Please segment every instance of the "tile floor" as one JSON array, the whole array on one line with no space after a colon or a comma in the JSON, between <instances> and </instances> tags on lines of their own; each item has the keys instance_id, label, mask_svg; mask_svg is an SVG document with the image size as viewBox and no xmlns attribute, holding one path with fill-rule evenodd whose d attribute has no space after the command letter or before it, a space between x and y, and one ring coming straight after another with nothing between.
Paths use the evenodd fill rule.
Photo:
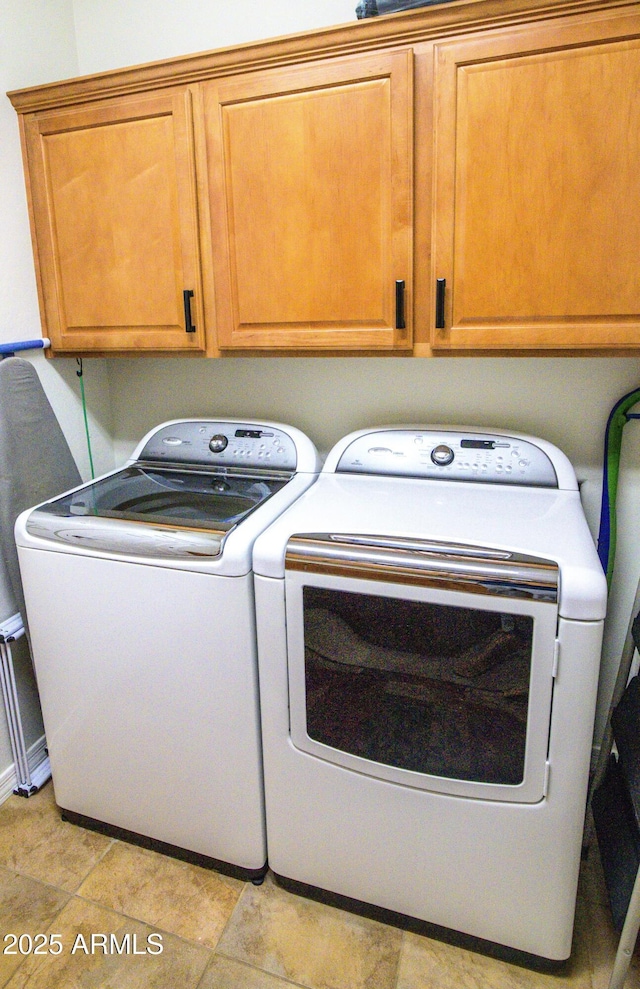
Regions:
<instances>
[{"instance_id":1,"label":"tile floor","mask_svg":"<svg viewBox=\"0 0 640 989\"><path fill-rule=\"evenodd\" d=\"M307 989L585 989L606 989L616 944L609 917L597 855L592 852L582 871L573 958L559 974L540 974L322 905L283 891L268 877L260 888L102 836L60 820L50 784L28 800L13 796L0 807L0 986L9 989ZM640 989L640 962L634 959L627 989ZM6 935L25 935L12 955ZM37 945L44 954L19 954Z\"/></svg>"}]
</instances>

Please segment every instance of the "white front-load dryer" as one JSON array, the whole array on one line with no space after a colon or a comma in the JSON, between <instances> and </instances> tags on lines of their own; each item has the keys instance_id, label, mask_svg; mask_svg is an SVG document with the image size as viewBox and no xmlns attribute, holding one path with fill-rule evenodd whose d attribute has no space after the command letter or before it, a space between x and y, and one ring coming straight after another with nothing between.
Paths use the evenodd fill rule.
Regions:
<instances>
[{"instance_id":1,"label":"white front-load dryer","mask_svg":"<svg viewBox=\"0 0 640 989\"><path fill-rule=\"evenodd\" d=\"M544 441L494 430L442 427L393 427L352 433L331 451L318 481L254 543L254 558L269 865L288 889L337 895L346 906L382 908L387 919L411 918L546 959L567 959L571 946L607 585L583 514L575 474L565 455Z\"/></svg>"},{"instance_id":2,"label":"white front-load dryer","mask_svg":"<svg viewBox=\"0 0 640 989\"><path fill-rule=\"evenodd\" d=\"M312 442L294 427L266 422L200 419L165 422L143 438L126 466L21 515L16 523L16 539L57 804L67 819L250 879L260 879L267 867L251 551L256 537L317 478L318 458Z\"/></svg>"}]
</instances>

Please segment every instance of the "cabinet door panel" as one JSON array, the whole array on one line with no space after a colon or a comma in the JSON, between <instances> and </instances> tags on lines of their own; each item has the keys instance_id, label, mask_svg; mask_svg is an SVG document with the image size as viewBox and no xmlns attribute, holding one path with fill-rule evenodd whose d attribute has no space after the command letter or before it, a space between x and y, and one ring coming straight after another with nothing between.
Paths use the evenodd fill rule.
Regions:
<instances>
[{"instance_id":1,"label":"cabinet door panel","mask_svg":"<svg viewBox=\"0 0 640 989\"><path fill-rule=\"evenodd\" d=\"M203 350L204 331L190 100L184 91L176 95L159 95L144 99L115 101L81 110L65 111L33 118L27 123L26 138L30 169L35 240L47 331L56 350ZM183 290L193 290L192 315L197 332L186 334Z\"/></svg>"},{"instance_id":2,"label":"cabinet door panel","mask_svg":"<svg viewBox=\"0 0 640 989\"><path fill-rule=\"evenodd\" d=\"M411 93L410 55L405 52L256 74L206 86L205 96L216 284L218 341L221 347L272 348L408 348L411 330L396 330L395 281L400 278L411 288Z\"/></svg>"},{"instance_id":3,"label":"cabinet door panel","mask_svg":"<svg viewBox=\"0 0 640 989\"><path fill-rule=\"evenodd\" d=\"M566 348L640 345L640 281L637 277L640 213L635 206L640 196L640 43L637 38L591 39L586 28L578 24L553 30L532 27L526 37L493 37L441 46L436 59L436 110L437 144L433 278L447 278L446 328L433 332L434 347L485 348ZM628 24L618 21L612 33L624 33Z\"/></svg>"}]
</instances>

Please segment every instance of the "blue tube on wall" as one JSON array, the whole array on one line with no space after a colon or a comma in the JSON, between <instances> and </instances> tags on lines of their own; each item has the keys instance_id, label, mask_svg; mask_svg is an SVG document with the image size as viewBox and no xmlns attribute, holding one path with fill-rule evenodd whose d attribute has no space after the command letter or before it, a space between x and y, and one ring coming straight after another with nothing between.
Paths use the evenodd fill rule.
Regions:
<instances>
[{"instance_id":1,"label":"blue tube on wall","mask_svg":"<svg viewBox=\"0 0 640 989\"><path fill-rule=\"evenodd\" d=\"M41 339L28 340L11 343L4 343L0 344L0 356L11 356L17 351L37 349L46 349L51 346L49 338L39 338Z\"/></svg>"}]
</instances>

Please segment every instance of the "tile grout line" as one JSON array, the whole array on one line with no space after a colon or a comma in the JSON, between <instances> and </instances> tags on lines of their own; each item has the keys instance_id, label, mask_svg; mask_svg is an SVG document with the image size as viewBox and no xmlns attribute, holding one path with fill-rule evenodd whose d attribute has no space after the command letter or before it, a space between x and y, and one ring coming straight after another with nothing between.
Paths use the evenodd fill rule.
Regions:
<instances>
[{"instance_id":1,"label":"tile grout line","mask_svg":"<svg viewBox=\"0 0 640 989\"><path fill-rule=\"evenodd\" d=\"M74 896L75 892L69 890L50 881L41 878L32 874L0 862L0 868L4 868L8 872L16 876L27 879L46 887L60 892L66 894L69 899Z\"/></svg>"},{"instance_id":2,"label":"tile grout line","mask_svg":"<svg viewBox=\"0 0 640 989\"><path fill-rule=\"evenodd\" d=\"M112 907L97 900L93 900L88 897L75 892L71 897L82 902L106 911L133 923L141 924L164 936L174 938L189 946L203 949L212 954L217 950L201 942L186 937L169 930L159 925L142 919Z\"/></svg>"},{"instance_id":3,"label":"tile grout line","mask_svg":"<svg viewBox=\"0 0 640 989\"><path fill-rule=\"evenodd\" d=\"M207 972L217 957L258 973L264 974L285 984L293 989L315 989L317 988L304 983L295 982L287 977L282 975L278 975L268 970L251 963L215 949L202 977L196 989L200 989L200 986Z\"/></svg>"},{"instance_id":4,"label":"tile grout line","mask_svg":"<svg viewBox=\"0 0 640 989\"><path fill-rule=\"evenodd\" d=\"M216 943L216 947L213 949L214 953L218 951L218 947L239 905L242 898L247 890L248 886L253 884L248 881L244 881L243 887L239 894L235 904L226 921L221 931Z\"/></svg>"},{"instance_id":5,"label":"tile grout line","mask_svg":"<svg viewBox=\"0 0 640 989\"><path fill-rule=\"evenodd\" d=\"M204 975L211 963L213 955L213 949L170 932L145 922L104 905L80 896L76 893L70 893L68 899L48 925L44 933L53 933L54 926L62 913L74 899L90 905L98 907L116 916L153 929L159 933L173 938L189 947L195 947L203 949L211 956L206 959L202 974L192 989L198 989ZM0 988L7 989L17 972L32 955L25 955ZM57 889L60 887L51 887Z\"/></svg>"},{"instance_id":6,"label":"tile grout line","mask_svg":"<svg viewBox=\"0 0 640 989\"><path fill-rule=\"evenodd\" d=\"M277 974L246 960L234 956L219 948L220 942L238 907L243 894L252 883L247 882L240 896L223 929L207 969L211 966L216 956L247 968L253 971L260 972L289 985L296 989L317 989L317 987L306 983L295 982L286 976ZM400 974L400 962L404 941L405 931L399 930L401 937L397 955L396 966L392 984L389 985L389 989L398 989L398 982ZM337 906L326 904L330 910L344 913L348 916L357 916L349 911ZM386 928L390 926L381 921L371 919L371 923ZM303 900L306 899L283 889L287 894ZM265 876L266 883L269 872Z\"/></svg>"},{"instance_id":7,"label":"tile grout line","mask_svg":"<svg viewBox=\"0 0 640 989\"><path fill-rule=\"evenodd\" d=\"M114 838L102 857L84 878L77 889L72 895L79 900L110 911L131 921L143 924L167 936L174 937L188 945L203 948L212 953L216 951L218 943L231 918L246 887L246 881L239 893L232 910L223 927L214 947L179 934L157 924L117 909L97 899L93 899L85 893L80 892L81 888L93 872L102 862L114 845L121 845L125 848L133 848L145 853L165 858L170 862L184 867L185 871L191 867L190 863L154 850L141 847ZM205 869L207 873L219 878L220 882L228 889L236 892L235 888L225 883L226 875L213 870Z\"/></svg>"},{"instance_id":8,"label":"tile grout line","mask_svg":"<svg viewBox=\"0 0 640 989\"><path fill-rule=\"evenodd\" d=\"M99 858L80 879L75 887L70 890L63 886L27 871L23 867L19 867L15 865L4 863L0 861L0 868L4 868L16 875L30 879L41 884L66 893L71 897L75 895L79 889L93 871L102 861L116 839L111 839L108 848L101 854Z\"/></svg>"},{"instance_id":9,"label":"tile grout line","mask_svg":"<svg viewBox=\"0 0 640 989\"><path fill-rule=\"evenodd\" d=\"M409 932L406 930L402 930L402 934L398 956L396 971L394 982L393 989L399 989L399 984L401 968L401 962Z\"/></svg>"},{"instance_id":10,"label":"tile grout line","mask_svg":"<svg viewBox=\"0 0 640 989\"><path fill-rule=\"evenodd\" d=\"M61 892L67 895L67 899L53 917L43 933L52 933L52 928L60 916L74 896L74 893L68 891L51 883L45 882L27 874L21 873L14 869L6 869L11 873L22 878L26 878L48 888ZM2 984L3 988L8 986L23 965L31 955L23 955L18 964L9 975L7 980Z\"/></svg>"}]
</instances>

